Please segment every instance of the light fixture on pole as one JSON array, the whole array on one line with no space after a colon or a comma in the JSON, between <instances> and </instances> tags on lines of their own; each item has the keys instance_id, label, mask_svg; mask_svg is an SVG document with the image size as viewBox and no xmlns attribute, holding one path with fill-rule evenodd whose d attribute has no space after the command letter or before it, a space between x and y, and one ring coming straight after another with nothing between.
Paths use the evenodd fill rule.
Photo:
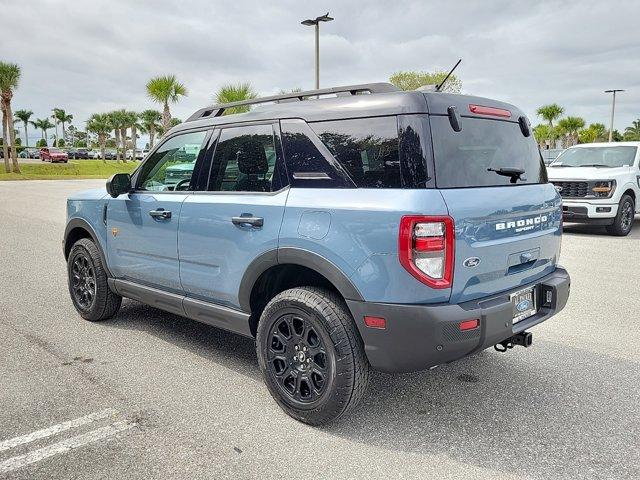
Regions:
<instances>
[{"instance_id":1,"label":"light fixture on pole","mask_svg":"<svg viewBox=\"0 0 640 480\"><path fill-rule=\"evenodd\" d=\"M325 15L317 17L314 19L307 19L301 22L302 25L309 26L315 26L315 88L319 90L319 26L320 22L328 22L334 20L333 18L329 16L329 11Z\"/></svg>"},{"instance_id":2,"label":"light fixture on pole","mask_svg":"<svg viewBox=\"0 0 640 480\"><path fill-rule=\"evenodd\" d=\"M612 143L612 136L614 124L615 105L616 97L616 93L619 92L623 92L626 90L620 89L612 89L604 91L604 93L611 93L613 94L612 99L612 103L611 116L609 134L608 141Z\"/></svg>"}]
</instances>

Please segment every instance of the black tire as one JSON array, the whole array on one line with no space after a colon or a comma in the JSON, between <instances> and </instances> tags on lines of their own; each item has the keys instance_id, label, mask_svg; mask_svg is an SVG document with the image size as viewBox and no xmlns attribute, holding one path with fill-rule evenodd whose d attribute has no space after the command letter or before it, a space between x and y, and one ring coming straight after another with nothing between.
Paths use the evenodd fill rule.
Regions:
<instances>
[{"instance_id":1,"label":"black tire","mask_svg":"<svg viewBox=\"0 0 640 480\"><path fill-rule=\"evenodd\" d=\"M312 287L301 287L284 291L273 298L266 306L261 316L257 331L257 353L259 365L270 393L283 410L293 418L310 425L322 425L338 418L356 406L365 393L369 376L369 365L365 355L363 343L346 305L340 296L328 290ZM290 339L287 335L285 324L289 326Z\"/></svg>"},{"instance_id":2,"label":"black tire","mask_svg":"<svg viewBox=\"0 0 640 480\"><path fill-rule=\"evenodd\" d=\"M635 203L632 197L626 194L622 196L620 201L617 214L612 225L606 227L607 232L611 235L618 236L627 236L631 231L633 226L635 213Z\"/></svg>"},{"instance_id":3,"label":"black tire","mask_svg":"<svg viewBox=\"0 0 640 480\"><path fill-rule=\"evenodd\" d=\"M67 261L68 275L68 286L70 295L75 308L84 319L91 321L101 321L111 317L117 313L121 305L122 297L112 292L107 283L107 275L104 269L98 249L91 239L84 238L77 241L72 247Z\"/></svg>"}]
</instances>

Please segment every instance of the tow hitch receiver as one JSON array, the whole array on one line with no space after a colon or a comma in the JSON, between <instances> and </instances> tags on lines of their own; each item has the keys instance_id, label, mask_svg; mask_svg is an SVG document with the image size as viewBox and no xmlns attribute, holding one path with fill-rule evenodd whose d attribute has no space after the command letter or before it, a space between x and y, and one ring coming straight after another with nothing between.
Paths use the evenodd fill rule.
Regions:
<instances>
[{"instance_id":1,"label":"tow hitch receiver","mask_svg":"<svg viewBox=\"0 0 640 480\"><path fill-rule=\"evenodd\" d=\"M494 346L495 350L501 352L505 352L510 349L517 345L522 346L526 348L532 345L532 334L529 332L521 332L495 345Z\"/></svg>"}]
</instances>

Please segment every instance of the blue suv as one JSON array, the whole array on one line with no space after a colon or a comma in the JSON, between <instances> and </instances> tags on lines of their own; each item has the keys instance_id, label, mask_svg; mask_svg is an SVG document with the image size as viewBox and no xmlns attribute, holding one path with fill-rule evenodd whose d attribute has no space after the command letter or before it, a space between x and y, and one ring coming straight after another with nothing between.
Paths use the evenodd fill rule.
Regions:
<instances>
[{"instance_id":1,"label":"blue suv","mask_svg":"<svg viewBox=\"0 0 640 480\"><path fill-rule=\"evenodd\" d=\"M490 347L505 351L515 345L531 345L529 329L564 308L569 294L570 276L559 265L562 225L561 198L550 183L527 118L517 107L488 99L430 91L403 92L388 84L367 84L296 93L204 108L168 133L132 174L115 174L103 189L84 192L68 198L68 222L63 241L71 299L80 316L93 322L115 316L123 297L256 339L257 358L267 386L277 403L292 417L315 426L331 421L355 406L365 391L370 368L390 372L407 372L436 367ZM251 111L227 115L235 108L250 106Z\"/></svg>"}]
</instances>

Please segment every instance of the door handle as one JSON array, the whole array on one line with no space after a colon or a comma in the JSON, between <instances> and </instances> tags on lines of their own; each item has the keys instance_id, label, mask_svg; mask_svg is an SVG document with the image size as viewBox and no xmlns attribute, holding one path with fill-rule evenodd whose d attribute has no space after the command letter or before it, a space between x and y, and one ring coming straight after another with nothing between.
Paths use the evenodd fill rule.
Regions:
<instances>
[{"instance_id":1,"label":"door handle","mask_svg":"<svg viewBox=\"0 0 640 480\"><path fill-rule=\"evenodd\" d=\"M241 216L236 216L232 217L232 224L239 226L243 226L262 227L264 224L264 219L261 217L255 217L251 215Z\"/></svg>"},{"instance_id":2,"label":"door handle","mask_svg":"<svg viewBox=\"0 0 640 480\"><path fill-rule=\"evenodd\" d=\"M170 219L171 217L171 211L167 211L161 208L158 209L149 211L149 215L155 219Z\"/></svg>"}]
</instances>

